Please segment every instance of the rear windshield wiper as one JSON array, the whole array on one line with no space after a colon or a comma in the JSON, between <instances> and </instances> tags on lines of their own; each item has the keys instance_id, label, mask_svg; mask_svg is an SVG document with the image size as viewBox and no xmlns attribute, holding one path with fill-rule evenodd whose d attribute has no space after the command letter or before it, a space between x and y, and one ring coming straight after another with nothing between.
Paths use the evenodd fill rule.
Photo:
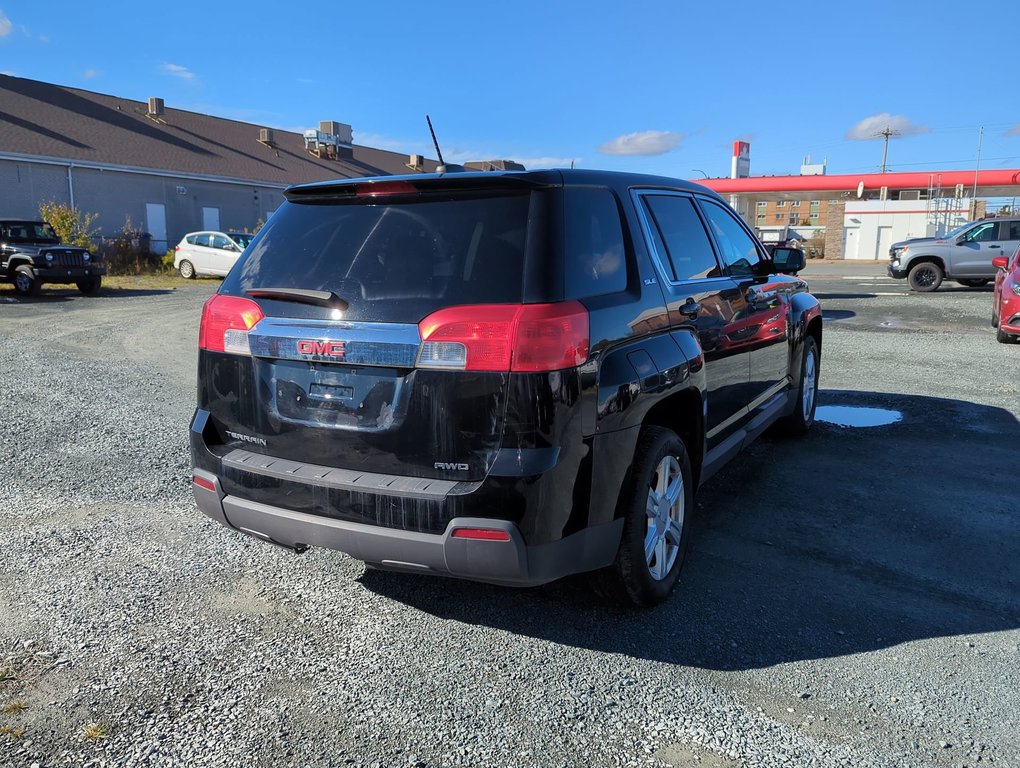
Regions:
<instances>
[{"instance_id":1,"label":"rear windshield wiper","mask_svg":"<svg viewBox=\"0 0 1020 768\"><path fill-rule=\"evenodd\" d=\"M290 288L253 288L246 291L248 295L257 298L266 298L303 303L345 310L350 304L331 291Z\"/></svg>"}]
</instances>

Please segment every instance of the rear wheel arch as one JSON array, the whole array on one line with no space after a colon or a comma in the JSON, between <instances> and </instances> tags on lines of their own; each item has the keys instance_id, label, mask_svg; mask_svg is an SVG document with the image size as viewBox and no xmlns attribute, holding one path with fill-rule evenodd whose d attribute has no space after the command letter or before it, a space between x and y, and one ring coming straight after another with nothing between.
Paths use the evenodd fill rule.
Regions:
<instances>
[{"instance_id":1,"label":"rear wheel arch","mask_svg":"<svg viewBox=\"0 0 1020 768\"><path fill-rule=\"evenodd\" d=\"M681 439L687 449L696 488L699 482L704 455L704 403L702 395L697 389L689 388L664 397L649 410L642 421L642 427L653 426L663 427L672 431Z\"/></svg>"}]
</instances>

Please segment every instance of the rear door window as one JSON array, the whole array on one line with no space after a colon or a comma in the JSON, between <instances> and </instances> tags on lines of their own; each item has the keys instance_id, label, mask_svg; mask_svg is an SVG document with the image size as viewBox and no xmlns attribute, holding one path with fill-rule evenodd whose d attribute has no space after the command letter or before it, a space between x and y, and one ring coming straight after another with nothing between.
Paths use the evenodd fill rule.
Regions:
<instances>
[{"instance_id":1,"label":"rear door window","mask_svg":"<svg viewBox=\"0 0 1020 768\"><path fill-rule=\"evenodd\" d=\"M445 306L485 303L517 303L522 301L523 269L531 193L501 190L481 192L435 192L418 195L336 201L290 201L276 211L244 253L242 265L224 282L223 291L241 293L252 288L295 288L332 291L350 305L346 318L398 322L417 322L432 311Z\"/></svg>"},{"instance_id":2,"label":"rear door window","mask_svg":"<svg viewBox=\"0 0 1020 768\"><path fill-rule=\"evenodd\" d=\"M609 189L601 188L569 187L564 190L565 248L565 290L567 298L582 298L623 291L627 285L627 277L624 238L619 209L615 195Z\"/></svg>"},{"instance_id":3,"label":"rear door window","mask_svg":"<svg viewBox=\"0 0 1020 768\"><path fill-rule=\"evenodd\" d=\"M229 246L229 241L227 237L222 235L213 235L211 241L213 247L219 249L227 249Z\"/></svg>"},{"instance_id":4,"label":"rear door window","mask_svg":"<svg viewBox=\"0 0 1020 768\"><path fill-rule=\"evenodd\" d=\"M1002 239L1012 241L1020 241L1020 221L1011 221L1007 222L1003 222L1003 227L1007 230Z\"/></svg>"},{"instance_id":5,"label":"rear door window","mask_svg":"<svg viewBox=\"0 0 1020 768\"><path fill-rule=\"evenodd\" d=\"M210 235L207 233L201 233L203 234L196 235L194 240L194 244L199 246L208 247L210 246Z\"/></svg>"},{"instance_id":6,"label":"rear door window","mask_svg":"<svg viewBox=\"0 0 1020 768\"><path fill-rule=\"evenodd\" d=\"M709 277L718 277L721 273L707 233L691 197L678 195L648 195L643 198L653 224L653 237L657 249L669 261L665 265L672 273L671 278L675 283Z\"/></svg>"}]
</instances>

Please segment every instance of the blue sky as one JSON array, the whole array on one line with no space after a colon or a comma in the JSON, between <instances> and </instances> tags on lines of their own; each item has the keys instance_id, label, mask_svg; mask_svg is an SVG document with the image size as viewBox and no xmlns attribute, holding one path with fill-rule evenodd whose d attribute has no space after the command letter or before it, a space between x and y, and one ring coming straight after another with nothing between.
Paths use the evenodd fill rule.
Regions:
<instances>
[{"instance_id":1,"label":"blue sky","mask_svg":"<svg viewBox=\"0 0 1020 768\"><path fill-rule=\"evenodd\" d=\"M534 167L565 164L689 177L728 175L733 140L750 140L752 175L797 173L805 154L818 163L827 155L830 174L878 171L883 142L868 137L887 125L901 132L889 145L889 170L973 169L982 125L981 168L1020 168L1020 104L1013 75L1016 45L1000 31L1020 28L1020 2L988 0L970 8L959 2L712 2L466 2L280 3L179 0L171 2L0 2L0 72L141 100L160 95L168 105L280 128L303 129L328 118L352 124L356 143L435 157L423 115L431 114L447 162L511 157Z\"/></svg>"}]
</instances>

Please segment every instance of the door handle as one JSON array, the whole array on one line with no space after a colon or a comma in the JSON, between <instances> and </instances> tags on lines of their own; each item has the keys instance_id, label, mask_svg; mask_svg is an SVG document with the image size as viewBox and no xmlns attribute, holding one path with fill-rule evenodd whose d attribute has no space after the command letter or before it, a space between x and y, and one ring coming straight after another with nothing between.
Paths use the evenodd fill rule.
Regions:
<instances>
[{"instance_id":1,"label":"door handle","mask_svg":"<svg viewBox=\"0 0 1020 768\"><path fill-rule=\"evenodd\" d=\"M698 316L702 306L692 298L687 298L684 304L679 307L678 312L692 320L695 320Z\"/></svg>"},{"instance_id":2,"label":"door handle","mask_svg":"<svg viewBox=\"0 0 1020 768\"><path fill-rule=\"evenodd\" d=\"M991 249L1001 249L1001 246L999 245L989 245L988 248Z\"/></svg>"}]
</instances>

